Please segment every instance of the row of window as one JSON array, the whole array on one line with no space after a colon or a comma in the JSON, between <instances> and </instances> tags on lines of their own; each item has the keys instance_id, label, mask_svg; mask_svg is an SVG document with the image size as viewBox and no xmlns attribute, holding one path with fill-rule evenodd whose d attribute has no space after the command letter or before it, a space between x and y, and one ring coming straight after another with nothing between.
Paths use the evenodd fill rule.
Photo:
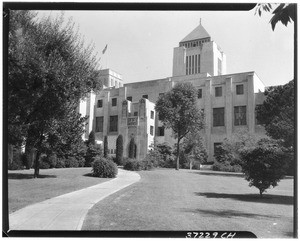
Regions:
<instances>
[{"instance_id":1,"label":"row of window","mask_svg":"<svg viewBox=\"0 0 300 241\"><path fill-rule=\"evenodd\" d=\"M243 84L239 84L241 85L236 85L236 95L243 95L244 93L244 88ZM222 95L222 86L218 86L220 87L215 87L215 97L221 97ZM198 99L202 98L202 89L198 89Z\"/></svg>"},{"instance_id":2,"label":"row of window","mask_svg":"<svg viewBox=\"0 0 300 241\"><path fill-rule=\"evenodd\" d=\"M206 39L201 40L190 42L184 43L180 43L180 47L184 46L185 47L187 48L200 46L202 44L206 42L209 42L210 39L208 38Z\"/></svg>"},{"instance_id":3,"label":"row of window","mask_svg":"<svg viewBox=\"0 0 300 241\"><path fill-rule=\"evenodd\" d=\"M240 85L236 85L236 95L243 95L244 93L244 85L242 84L238 84ZM221 97L222 95L222 86L217 86L219 87L215 87L215 97ZM97 108L102 108L103 106L103 101L101 98L97 103ZM117 106L117 98L112 98L112 106ZM198 89L198 99L202 98L202 89ZM132 96L128 96L127 99L127 100L132 101ZM148 95L143 95L142 98L144 98L148 99ZM165 93L160 93L159 96L163 95Z\"/></svg>"},{"instance_id":4,"label":"row of window","mask_svg":"<svg viewBox=\"0 0 300 241\"><path fill-rule=\"evenodd\" d=\"M234 125L237 126L243 125L247 125L246 116L246 106L235 106L234 109ZM221 126L225 126L225 108L223 107L219 108L213 108L213 125L214 127Z\"/></svg>"},{"instance_id":5,"label":"row of window","mask_svg":"<svg viewBox=\"0 0 300 241\"><path fill-rule=\"evenodd\" d=\"M186 75L188 75L200 73L200 54L196 54L198 55L194 55L186 56Z\"/></svg>"}]
</instances>

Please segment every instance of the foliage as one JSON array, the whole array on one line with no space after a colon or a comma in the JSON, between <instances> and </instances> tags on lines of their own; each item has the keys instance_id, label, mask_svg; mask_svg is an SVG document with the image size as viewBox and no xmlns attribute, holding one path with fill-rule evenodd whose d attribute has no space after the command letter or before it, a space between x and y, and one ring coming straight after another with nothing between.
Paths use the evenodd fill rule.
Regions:
<instances>
[{"instance_id":1,"label":"foliage","mask_svg":"<svg viewBox=\"0 0 300 241\"><path fill-rule=\"evenodd\" d=\"M65 167L67 168L78 167L79 165L78 160L74 157L71 156L69 157L65 160Z\"/></svg>"},{"instance_id":2,"label":"foliage","mask_svg":"<svg viewBox=\"0 0 300 241\"><path fill-rule=\"evenodd\" d=\"M117 166L114 162L103 157L99 157L99 156L94 158L92 163L93 171L93 176L103 178L115 178L118 172Z\"/></svg>"},{"instance_id":3,"label":"foliage","mask_svg":"<svg viewBox=\"0 0 300 241\"><path fill-rule=\"evenodd\" d=\"M264 123L265 128L268 135L274 139L283 140L283 145L286 147L292 147L294 150L294 145L295 131L294 127L295 121L295 110L294 101L295 103L294 94L294 79L288 83L282 86L269 87L265 92L266 98L262 105L257 107L257 116L258 120Z\"/></svg>"},{"instance_id":4,"label":"foliage","mask_svg":"<svg viewBox=\"0 0 300 241\"><path fill-rule=\"evenodd\" d=\"M290 4L283 3L279 4L273 12L272 12L273 16L270 21L272 28L273 32L275 29L276 24L280 21L281 21L286 27L288 23L295 20L296 15L295 14L296 4ZM273 8L272 4L270 3L259 3L261 4L257 4L255 13L258 13L260 17L262 13L262 11L268 12L272 11Z\"/></svg>"},{"instance_id":5,"label":"foliage","mask_svg":"<svg viewBox=\"0 0 300 241\"><path fill-rule=\"evenodd\" d=\"M22 160L23 156L23 155L20 149L18 148L13 148L13 156L12 160L8 162L8 169L11 170L17 170L24 169L24 165Z\"/></svg>"},{"instance_id":6,"label":"foliage","mask_svg":"<svg viewBox=\"0 0 300 241\"><path fill-rule=\"evenodd\" d=\"M43 157L41 159L41 164L40 168L42 169L55 168L57 163L57 158L56 154L49 154L51 155L46 156L48 155L43 155Z\"/></svg>"},{"instance_id":7,"label":"foliage","mask_svg":"<svg viewBox=\"0 0 300 241\"><path fill-rule=\"evenodd\" d=\"M65 168L65 159L63 158L58 158L56 164L55 168Z\"/></svg>"},{"instance_id":8,"label":"foliage","mask_svg":"<svg viewBox=\"0 0 300 241\"><path fill-rule=\"evenodd\" d=\"M225 138L223 143L219 146L215 153L214 158L215 156L215 161L213 165L213 170L221 171L236 172L240 172L242 168L241 169L242 162L241 157L241 153L244 148L250 148L256 145L260 138L260 137L254 134L250 134L247 130L240 130L235 133L229 138Z\"/></svg>"},{"instance_id":9,"label":"foliage","mask_svg":"<svg viewBox=\"0 0 300 241\"><path fill-rule=\"evenodd\" d=\"M119 165L121 165L123 162L123 136L121 135L119 135L116 141L116 158L115 162Z\"/></svg>"},{"instance_id":10,"label":"foliage","mask_svg":"<svg viewBox=\"0 0 300 241\"><path fill-rule=\"evenodd\" d=\"M95 145L96 141L95 143L95 132L92 130L89 135L87 142L88 146L89 144L94 145Z\"/></svg>"},{"instance_id":11,"label":"foliage","mask_svg":"<svg viewBox=\"0 0 300 241\"><path fill-rule=\"evenodd\" d=\"M79 100L87 96L91 90L101 89L101 84L98 79L97 62L96 55L93 55L93 46L85 47L82 39L74 29L74 24L71 20L66 23L62 15L53 21L50 17L39 20L31 11L17 11L10 11L9 32L8 61L8 121L9 143L14 144L26 141L26 146L30 149L34 146L37 150L35 161L35 177L38 176L39 165L38 161L45 147L53 146L58 149L62 150L67 146L72 146L74 142L81 138L82 125L85 121L75 114Z\"/></svg>"},{"instance_id":12,"label":"foliage","mask_svg":"<svg viewBox=\"0 0 300 241\"><path fill-rule=\"evenodd\" d=\"M259 189L260 195L261 197L264 191L271 186L276 187L278 183L284 176L286 172L287 167L287 163L286 156L281 146L273 140L263 139L258 142L257 146L249 148L243 150L241 156L243 161L242 168L245 175L245 179L249 182L249 186L254 186Z\"/></svg>"},{"instance_id":13,"label":"foliage","mask_svg":"<svg viewBox=\"0 0 300 241\"><path fill-rule=\"evenodd\" d=\"M143 169L143 163L140 161L136 159L128 158L127 160L127 157L124 161L125 165L124 163L124 169L126 170L135 171L139 171Z\"/></svg>"},{"instance_id":14,"label":"foliage","mask_svg":"<svg viewBox=\"0 0 300 241\"><path fill-rule=\"evenodd\" d=\"M104 153L104 158L107 158L108 152L108 140L106 135L104 138L104 151L103 155Z\"/></svg>"},{"instance_id":15,"label":"foliage","mask_svg":"<svg viewBox=\"0 0 300 241\"><path fill-rule=\"evenodd\" d=\"M129 156L128 154L129 158L130 158L132 159L136 157L136 145L134 139L135 138L131 138L129 145Z\"/></svg>"},{"instance_id":16,"label":"foliage","mask_svg":"<svg viewBox=\"0 0 300 241\"><path fill-rule=\"evenodd\" d=\"M91 167L92 166L92 162L95 157L98 156L102 156L102 150L100 145L94 145L90 144L87 149L86 155L85 158L85 165L83 166L87 167Z\"/></svg>"},{"instance_id":17,"label":"foliage","mask_svg":"<svg viewBox=\"0 0 300 241\"><path fill-rule=\"evenodd\" d=\"M176 169L179 169L179 155L180 143L181 139L185 137L188 133L197 130L201 130L204 125L204 117L203 112L199 110L196 104L197 102L197 91L194 86L190 83L177 83L173 89L163 95L159 97L156 103L155 109L159 114L160 119L165 127L172 129L177 139L177 154Z\"/></svg>"}]
</instances>

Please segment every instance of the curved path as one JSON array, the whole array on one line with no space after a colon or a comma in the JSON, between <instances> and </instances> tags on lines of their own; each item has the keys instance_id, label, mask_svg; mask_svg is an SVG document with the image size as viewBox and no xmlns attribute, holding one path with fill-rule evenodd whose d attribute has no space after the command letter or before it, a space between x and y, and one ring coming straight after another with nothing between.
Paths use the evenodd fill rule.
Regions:
<instances>
[{"instance_id":1,"label":"curved path","mask_svg":"<svg viewBox=\"0 0 300 241\"><path fill-rule=\"evenodd\" d=\"M89 209L93 207L98 202L110 195L140 180L140 175L134 172L131 172L120 169L119 168L117 177L109 181L96 185L80 190L69 193L35 204L29 206L19 210L9 215L9 224L10 230L81 230L84 219Z\"/></svg>"}]
</instances>

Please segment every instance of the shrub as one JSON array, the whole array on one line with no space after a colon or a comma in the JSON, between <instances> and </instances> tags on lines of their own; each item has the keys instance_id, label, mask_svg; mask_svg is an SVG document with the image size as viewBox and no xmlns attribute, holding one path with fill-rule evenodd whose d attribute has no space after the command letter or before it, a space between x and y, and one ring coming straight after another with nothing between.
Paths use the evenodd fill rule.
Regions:
<instances>
[{"instance_id":1,"label":"shrub","mask_svg":"<svg viewBox=\"0 0 300 241\"><path fill-rule=\"evenodd\" d=\"M113 162L103 157L95 157L93 160L92 164L93 170L93 176L97 177L106 178L115 178L118 172L117 165Z\"/></svg>"},{"instance_id":2,"label":"shrub","mask_svg":"<svg viewBox=\"0 0 300 241\"><path fill-rule=\"evenodd\" d=\"M137 160L138 159L133 159L129 158L125 160L124 169L126 170L135 171L139 171L143 169L143 164L142 162Z\"/></svg>"},{"instance_id":3,"label":"shrub","mask_svg":"<svg viewBox=\"0 0 300 241\"><path fill-rule=\"evenodd\" d=\"M78 160L74 157L68 157L65 161L65 166L66 168L77 167L79 166Z\"/></svg>"},{"instance_id":4,"label":"shrub","mask_svg":"<svg viewBox=\"0 0 300 241\"><path fill-rule=\"evenodd\" d=\"M121 135L119 135L116 141L116 157L115 162L119 165L121 165L123 162L123 136Z\"/></svg>"},{"instance_id":5,"label":"shrub","mask_svg":"<svg viewBox=\"0 0 300 241\"><path fill-rule=\"evenodd\" d=\"M136 145L134 139L135 138L131 138L129 145L129 158L130 158L132 159L136 157Z\"/></svg>"},{"instance_id":6,"label":"shrub","mask_svg":"<svg viewBox=\"0 0 300 241\"><path fill-rule=\"evenodd\" d=\"M39 162L40 162L39 164L39 168L42 169L49 169L50 167L50 165L47 160L47 156L44 154L42 155L41 156Z\"/></svg>"},{"instance_id":7,"label":"shrub","mask_svg":"<svg viewBox=\"0 0 300 241\"><path fill-rule=\"evenodd\" d=\"M84 167L85 163L85 158L81 156L76 156L77 161L78 163L78 167Z\"/></svg>"},{"instance_id":8,"label":"shrub","mask_svg":"<svg viewBox=\"0 0 300 241\"><path fill-rule=\"evenodd\" d=\"M212 165L212 169L216 171L233 172L242 172L242 167L240 165L236 164L237 165L231 165L233 164L227 161L223 162L217 162L217 161Z\"/></svg>"},{"instance_id":9,"label":"shrub","mask_svg":"<svg viewBox=\"0 0 300 241\"><path fill-rule=\"evenodd\" d=\"M104 148L103 146L104 150L103 152L104 158L107 158L108 152L108 140L106 135L104 138Z\"/></svg>"},{"instance_id":10,"label":"shrub","mask_svg":"<svg viewBox=\"0 0 300 241\"><path fill-rule=\"evenodd\" d=\"M65 159L63 158L57 158L57 162L55 168L65 168Z\"/></svg>"},{"instance_id":11,"label":"shrub","mask_svg":"<svg viewBox=\"0 0 300 241\"><path fill-rule=\"evenodd\" d=\"M44 167L46 169L50 168L54 168L55 167L57 162L57 158L56 154L51 154L47 156L45 156L43 157L41 163Z\"/></svg>"},{"instance_id":12,"label":"shrub","mask_svg":"<svg viewBox=\"0 0 300 241\"><path fill-rule=\"evenodd\" d=\"M23 155L20 149L19 148L11 147L13 148L12 153L13 151L13 156L9 163L8 164L8 169L11 170L17 170L24 169L24 167L22 157Z\"/></svg>"},{"instance_id":13,"label":"shrub","mask_svg":"<svg viewBox=\"0 0 300 241\"><path fill-rule=\"evenodd\" d=\"M263 139L253 148L244 149L241 153L241 156L243 161L242 168L245 175L245 179L249 182L249 186L254 186L258 188L261 196L262 196L263 192L271 186L276 187L278 183L284 176L286 172L288 165L288 161L286 155L281 147L274 141L266 139Z\"/></svg>"},{"instance_id":14,"label":"shrub","mask_svg":"<svg viewBox=\"0 0 300 241\"><path fill-rule=\"evenodd\" d=\"M85 158L85 162L84 166L87 167L91 167L92 165L93 158L97 156L101 156L102 154L101 146L99 145L89 145L87 150Z\"/></svg>"}]
</instances>

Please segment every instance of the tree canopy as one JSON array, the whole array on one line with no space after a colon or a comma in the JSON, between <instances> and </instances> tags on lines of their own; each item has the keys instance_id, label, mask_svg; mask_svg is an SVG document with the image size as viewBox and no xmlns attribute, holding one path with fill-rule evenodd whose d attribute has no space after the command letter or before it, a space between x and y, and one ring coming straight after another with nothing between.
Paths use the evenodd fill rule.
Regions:
<instances>
[{"instance_id":1,"label":"tree canopy","mask_svg":"<svg viewBox=\"0 0 300 241\"><path fill-rule=\"evenodd\" d=\"M180 140L184 137L189 133L197 130L201 130L204 126L204 116L200 109L197 106L197 91L194 86L190 83L178 83L170 91L159 97L156 103L155 110L159 113L159 118L162 122L165 127L172 129L173 132L177 141L177 154L176 169L179 169L179 155L180 153L179 148Z\"/></svg>"},{"instance_id":2,"label":"tree canopy","mask_svg":"<svg viewBox=\"0 0 300 241\"><path fill-rule=\"evenodd\" d=\"M278 140L282 140L285 147L292 147L294 150L295 131L294 127L295 123L294 90L294 79L288 83L282 86L278 86L270 87L265 91L266 99L261 106L257 106L257 117L260 122L264 123L265 128L268 135L273 138Z\"/></svg>"},{"instance_id":3,"label":"tree canopy","mask_svg":"<svg viewBox=\"0 0 300 241\"><path fill-rule=\"evenodd\" d=\"M85 97L93 90L97 90L101 88L101 84L98 78L99 75L97 58L92 45L85 47L84 43L80 35L76 32L74 23L70 20L66 22L63 15L61 15L55 19L48 18L38 19L35 13L31 11L10 11L9 29L8 62L8 140L9 144L17 145L24 144L24 142L30 142L30 146L37 148L37 162L42 149L43 144L48 141L56 134L56 141L61 140L61 144L66 143L66 139L70 140L82 137L78 127L82 127L83 121L77 113L76 108L80 100ZM73 128L66 128L62 132L58 132L62 125L67 126L72 124Z\"/></svg>"}]
</instances>

